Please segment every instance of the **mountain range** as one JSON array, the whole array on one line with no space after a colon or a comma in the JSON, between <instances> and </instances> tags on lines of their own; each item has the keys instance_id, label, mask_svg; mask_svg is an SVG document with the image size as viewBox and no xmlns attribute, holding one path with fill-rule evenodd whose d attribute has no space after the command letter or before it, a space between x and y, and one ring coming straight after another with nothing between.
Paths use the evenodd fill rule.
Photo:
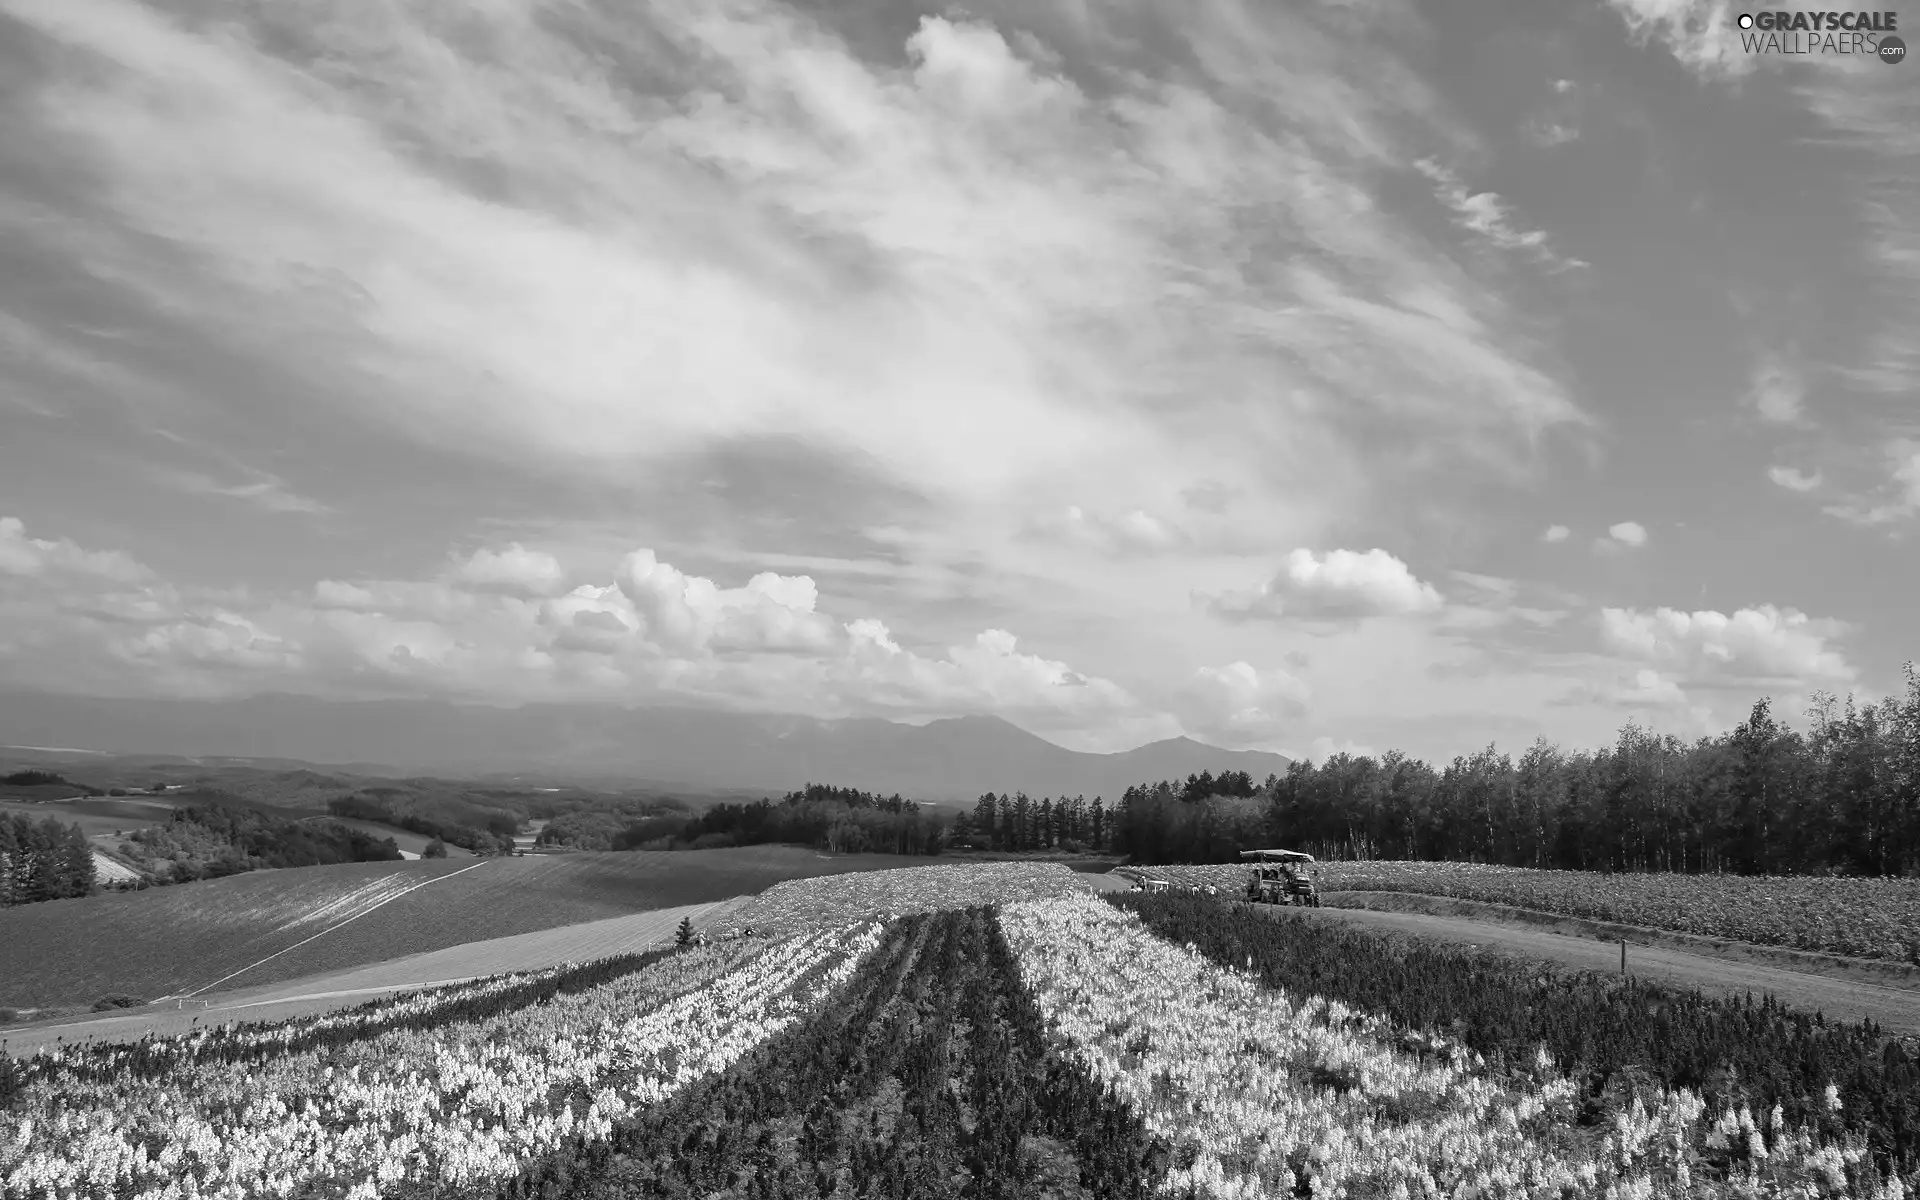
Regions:
<instances>
[{"instance_id":1,"label":"mountain range","mask_svg":"<svg viewBox=\"0 0 1920 1200\"><path fill-rule=\"evenodd\" d=\"M777 794L814 781L931 801L970 802L986 791L1115 798L1131 784L1184 777L1199 771L1245 770L1257 782L1291 764L1285 755L1255 751L1227 751L1180 736L1111 755L1068 750L996 717L966 716L914 726L874 718L830 719L671 707L625 709L591 705L541 704L503 708L418 700L335 701L285 695L219 701L114 699L0 692L0 746L112 753L344 764L361 773L455 775L735 791L754 788Z\"/></svg>"}]
</instances>

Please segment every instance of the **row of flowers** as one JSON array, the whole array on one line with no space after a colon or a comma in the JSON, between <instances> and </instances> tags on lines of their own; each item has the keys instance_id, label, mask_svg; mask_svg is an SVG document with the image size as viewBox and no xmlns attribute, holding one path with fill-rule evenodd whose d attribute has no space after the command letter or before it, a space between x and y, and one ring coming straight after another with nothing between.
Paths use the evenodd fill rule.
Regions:
<instances>
[{"instance_id":1,"label":"row of flowers","mask_svg":"<svg viewBox=\"0 0 1920 1200\"><path fill-rule=\"evenodd\" d=\"M1219 968L1193 951L1157 939L1132 915L1089 897L1072 896L1007 906L1002 923L1046 1018L1094 1077L1114 1085L1154 1131L1176 1145L1185 1164L1168 1178L1168 1190L1224 1198L1284 1195L1309 1182L1316 1197L1613 1197L1845 1194L1844 1168L1863 1159L1864 1146L1817 1148L1810 1137L1780 1136L1764 1168L1751 1161L1744 1182L1711 1186L1694 1177L1699 1147L1744 1138L1756 1128L1751 1113L1713 1114L1690 1092L1663 1093L1652 1107L1637 1103L1596 1137L1575 1126L1577 1088L1541 1052L1531 1079L1494 1079L1476 1054L1438 1037L1413 1046L1381 1020L1321 999L1266 989L1244 972Z\"/></svg>"},{"instance_id":2,"label":"row of flowers","mask_svg":"<svg viewBox=\"0 0 1920 1200\"><path fill-rule=\"evenodd\" d=\"M783 933L842 924L876 915L899 915L957 909L977 905L1009 903L1091 890L1086 877L1059 863L1011 862L963 862L826 876L779 882L738 910L714 924L711 931L718 936L745 928Z\"/></svg>"},{"instance_id":3,"label":"row of flowers","mask_svg":"<svg viewBox=\"0 0 1920 1200\"><path fill-rule=\"evenodd\" d=\"M114 1193L158 1200L189 1197L330 1194L369 1200L402 1179L458 1184L510 1176L527 1160L571 1136L606 1137L615 1123L708 1073L723 1069L764 1039L813 1010L877 942L882 926L870 921L780 941L728 943L685 951L604 986L478 1022L458 1022L273 1057L248 1072L188 1065L158 1084L129 1089L40 1070L17 1111L0 1115L0 1199Z\"/></svg>"},{"instance_id":4,"label":"row of flowers","mask_svg":"<svg viewBox=\"0 0 1920 1200\"><path fill-rule=\"evenodd\" d=\"M1430 894L1801 950L1908 962L1920 946L1920 880L1899 878L1774 877L1561 871L1454 862L1326 862L1317 866L1321 890L1369 890ZM1244 865L1208 864L1155 867L1153 872L1177 884L1210 884L1237 891L1245 886L1248 873Z\"/></svg>"}]
</instances>

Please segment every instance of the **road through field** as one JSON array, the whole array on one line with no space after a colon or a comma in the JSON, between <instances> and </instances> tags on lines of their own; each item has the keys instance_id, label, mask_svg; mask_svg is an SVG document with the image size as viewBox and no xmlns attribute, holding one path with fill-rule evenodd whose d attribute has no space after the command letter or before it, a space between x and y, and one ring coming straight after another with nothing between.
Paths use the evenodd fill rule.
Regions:
<instances>
[{"instance_id":1,"label":"road through field","mask_svg":"<svg viewBox=\"0 0 1920 1200\"><path fill-rule=\"evenodd\" d=\"M1894 1034L1920 1035L1920 989L1832 978L1775 966L1744 963L1671 949L1628 944L1628 974L1724 995L1771 993L1788 1006L1853 1021L1870 1018ZM1294 913L1310 919L1344 921L1376 929L1424 936L1547 961L1573 968L1616 973L1620 970L1620 944L1446 916L1346 908L1290 909L1256 908L1273 917Z\"/></svg>"},{"instance_id":2,"label":"road through field","mask_svg":"<svg viewBox=\"0 0 1920 1200\"><path fill-rule=\"evenodd\" d=\"M390 992L425 988L510 972L526 971L639 951L670 942L682 918L691 918L695 929L704 929L746 903L751 895L723 901L661 909L553 929L481 941L403 957L376 964L220 994L205 1007L168 1008L59 1024L0 1028L7 1053L23 1055L60 1040L131 1041L149 1033L175 1033L200 1025L279 1020L356 1006Z\"/></svg>"}]
</instances>

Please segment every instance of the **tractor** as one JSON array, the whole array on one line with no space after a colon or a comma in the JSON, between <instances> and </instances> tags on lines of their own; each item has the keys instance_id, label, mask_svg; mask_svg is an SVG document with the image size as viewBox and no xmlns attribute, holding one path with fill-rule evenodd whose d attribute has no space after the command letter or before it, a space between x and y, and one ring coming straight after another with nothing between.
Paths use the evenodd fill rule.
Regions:
<instances>
[{"instance_id":1,"label":"tractor","mask_svg":"<svg viewBox=\"0 0 1920 1200\"><path fill-rule=\"evenodd\" d=\"M1252 866L1245 897L1249 902L1320 907L1320 900L1314 880L1309 872L1315 862L1311 855L1284 849L1245 850L1239 856Z\"/></svg>"}]
</instances>

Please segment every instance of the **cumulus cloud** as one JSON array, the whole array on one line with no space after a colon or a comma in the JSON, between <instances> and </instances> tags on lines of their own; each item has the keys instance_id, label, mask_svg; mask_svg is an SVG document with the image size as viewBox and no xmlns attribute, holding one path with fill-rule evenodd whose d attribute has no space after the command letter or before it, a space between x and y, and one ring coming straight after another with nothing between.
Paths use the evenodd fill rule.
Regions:
<instances>
[{"instance_id":1,"label":"cumulus cloud","mask_svg":"<svg viewBox=\"0 0 1920 1200\"><path fill-rule=\"evenodd\" d=\"M667 651L821 651L833 642L834 622L816 611L817 591L812 578L766 572L753 576L743 588L719 588L711 579L688 575L659 560L651 549L630 553L622 563L618 585L639 618L641 631L654 644Z\"/></svg>"},{"instance_id":2,"label":"cumulus cloud","mask_svg":"<svg viewBox=\"0 0 1920 1200\"><path fill-rule=\"evenodd\" d=\"M352 611L372 610L379 605L374 594L366 588L343 581L324 579L315 584L313 595L315 606L320 609L338 609Z\"/></svg>"},{"instance_id":3,"label":"cumulus cloud","mask_svg":"<svg viewBox=\"0 0 1920 1200\"><path fill-rule=\"evenodd\" d=\"M1570 528L1562 524L1555 524L1548 527L1542 535L1542 540L1549 543L1555 543L1567 540L1571 534Z\"/></svg>"},{"instance_id":4,"label":"cumulus cloud","mask_svg":"<svg viewBox=\"0 0 1920 1200\"><path fill-rule=\"evenodd\" d=\"M1743 52L1735 19L1742 10L1730 0L1609 0L1609 6L1624 20L1630 33L1642 44L1664 44L1679 62L1705 77L1732 78L1752 70L1754 57Z\"/></svg>"},{"instance_id":5,"label":"cumulus cloud","mask_svg":"<svg viewBox=\"0 0 1920 1200\"><path fill-rule=\"evenodd\" d=\"M1648 539L1648 533L1642 524L1631 521L1615 523L1608 527L1607 536L1595 540L1595 549L1602 551L1617 551L1623 549L1634 549L1644 546Z\"/></svg>"},{"instance_id":6,"label":"cumulus cloud","mask_svg":"<svg viewBox=\"0 0 1920 1200\"><path fill-rule=\"evenodd\" d=\"M1614 652L1645 663L1688 685L1801 687L1852 680L1856 673L1834 642L1847 631L1842 622L1814 618L1790 608L1761 605L1727 614L1710 610L1689 612L1663 607L1650 611L1608 607L1601 610L1602 641Z\"/></svg>"},{"instance_id":7,"label":"cumulus cloud","mask_svg":"<svg viewBox=\"0 0 1920 1200\"><path fill-rule=\"evenodd\" d=\"M1813 491L1820 487L1822 480L1818 471L1810 474L1792 466L1775 466L1768 469L1768 475L1772 482L1781 487L1797 492L1803 493Z\"/></svg>"},{"instance_id":8,"label":"cumulus cloud","mask_svg":"<svg viewBox=\"0 0 1920 1200\"><path fill-rule=\"evenodd\" d=\"M565 590L566 574L560 563L550 554L526 549L517 542L501 550L481 547L455 566L452 577L457 583L477 591L489 591L531 598L553 596Z\"/></svg>"},{"instance_id":9,"label":"cumulus cloud","mask_svg":"<svg viewBox=\"0 0 1920 1200\"><path fill-rule=\"evenodd\" d=\"M1311 690L1303 681L1280 669L1261 671L1243 660L1220 667L1201 667L1179 695L1176 710L1183 727L1191 734L1210 743L1231 747L1272 746L1304 715Z\"/></svg>"},{"instance_id":10,"label":"cumulus cloud","mask_svg":"<svg viewBox=\"0 0 1920 1200\"><path fill-rule=\"evenodd\" d=\"M1362 553L1341 549L1318 556L1303 547L1288 554L1280 571L1256 590L1202 598L1215 615L1232 621L1286 619L1349 621L1373 617L1417 615L1439 611L1445 600L1435 587L1416 578L1406 564L1379 547Z\"/></svg>"},{"instance_id":11,"label":"cumulus cloud","mask_svg":"<svg viewBox=\"0 0 1920 1200\"><path fill-rule=\"evenodd\" d=\"M25 577L60 575L80 576L121 583L130 583L146 578L150 572L130 556L120 551L89 551L64 538L53 540L28 537L24 522L14 517L0 517L0 573Z\"/></svg>"},{"instance_id":12,"label":"cumulus cloud","mask_svg":"<svg viewBox=\"0 0 1920 1200\"><path fill-rule=\"evenodd\" d=\"M469 555L452 574L420 580L321 580L305 590L278 595L180 590L121 556L24 536L20 521L0 519L0 630L28 630L30 637L0 637L0 672L24 683L88 684L111 694L246 695L275 689L334 696L424 694L502 703L541 699L713 704L764 711L805 711L824 716L999 713L1034 727L1096 737L1114 727L1171 729L1175 719L1113 682L1023 648L1014 633L995 627L936 651L905 644L874 616L843 621L819 611L820 593L811 576L761 572L735 587L680 570L648 548L626 554L605 584L584 583L554 595L551 557L523 546ZM1255 728L1296 683L1282 673L1242 678L1230 670L1198 678L1208 720L1227 730Z\"/></svg>"},{"instance_id":13,"label":"cumulus cloud","mask_svg":"<svg viewBox=\"0 0 1920 1200\"><path fill-rule=\"evenodd\" d=\"M1756 365L1749 388L1747 401L1764 421L1785 426L1804 424L1803 414L1806 385L1803 371L1791 361L1778 355L1765 355Z\"/></svg>"}]
</instances>

